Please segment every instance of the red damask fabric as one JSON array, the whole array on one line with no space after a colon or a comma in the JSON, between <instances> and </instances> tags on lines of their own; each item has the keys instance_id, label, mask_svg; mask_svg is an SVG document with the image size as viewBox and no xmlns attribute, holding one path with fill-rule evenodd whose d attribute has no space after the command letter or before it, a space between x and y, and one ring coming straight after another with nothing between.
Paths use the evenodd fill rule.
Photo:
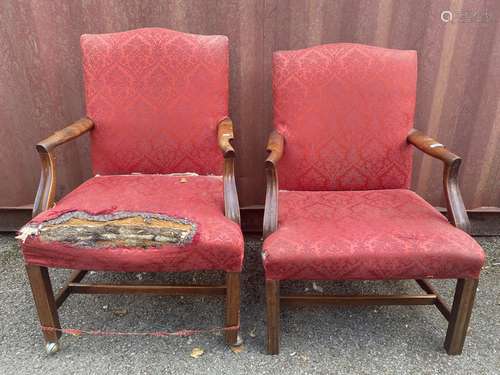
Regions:
<instances>
[{"instance_id":1,"label":"red damask fabric","mask_svg":"<svg viewBox=\"0 0 500 375\"><path fill-rule=\"evenodd\" d=\"M196 223L197 229L192 242L183 246L168 245L157 248L92 248L78 247L56 242L43 242L38 235L29 236L22 245L23 252L26 263L44 266L74 269L99 270L135 272L171 272L201 270L223 270L229 272L241 272L243 256L243 238L239 225L224 216L223 187L222 178L213 176L194 176L184 177L160 175L114 175L112 176L97 176L85 182L58 202L55 207L40 214L31 221L30 225L44 222L71 211L83 211L92 215L113 213L123 211L132 211L156 213L189 220Z\"/></svg>"},{"instance_id":2,"label":"red damask fabric","mask_svg":"<svg viewBox=\"0 0 500 375\"><path fill-rule=\"evenodd\" d=\"M228 38L224 36L207 36L187 34L160 28L147 28L117 33L96 35L82 35L81 42L83 57L87 114L95 123L95 127L91 133L93 169L95 174L160 173L191 172L221 175L223 162L221 154L217 147L216 128L218 121L228 116Z\"/></svg>"},{"instance_id":3,"label":"red damask fabric","mask_svg":"<svg viewBox=\"0 0 500 375\"><path fill-rule=\"evenodd\" d=\"M311 192L299 191L279 191L279 228L265 240L263 247L264 265L267 279L277 280L290 279L319 280L323 279L336 280L416 279L421 278L478 278L485 256L483 250L469 235L453 226L428 203L412 191L405 189L390 189L392 190Z\"/></svg>"},{"instance_id":4,"label":"red damask fabric","mask_svg":"<svg viewBox=\"0 0 500 375\"><path fill-rule=\"evenodd\" d=\"M279 168L280 188L291 190L358 190L408 188L410 181L412 151L405 139L413 124L416 95L417 58L415 51L404 51L354 44L329 44L301 50L274 52L273 60L274 127L285 137L286 146Z\"/></svg>"}]
</instances>

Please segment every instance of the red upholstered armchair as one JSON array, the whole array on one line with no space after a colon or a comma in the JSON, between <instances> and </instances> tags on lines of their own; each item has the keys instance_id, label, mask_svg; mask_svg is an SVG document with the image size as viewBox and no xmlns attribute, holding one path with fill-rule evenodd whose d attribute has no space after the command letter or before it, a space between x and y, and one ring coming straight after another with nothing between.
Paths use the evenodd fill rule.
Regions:
<instances>
[{"instance_id":1,"label":"red upholstered armchair","mask_svg":"<svg viewBox=\"0 0 500 375\"><path fill-rule=\"evenodd\" d=\"M264 222L263 260L266 274L268 352L279 353L279 325L280 303L389 304L434 304L449 322L444 346L449 354L461 354L484 256L483 249L467 234L469 224L457 182L458 170L461 160L442 145L412 128L413 124L416 92L417 56L415 51L394 50L354 44L331 44L295 51L275 52L273 59L274 131L270 137L267 148L269 155L266 161L267 189ZM280 280L383 280L387 279L415 279L427 294L413 296L279 295ZM412 145L444 163L443 185L447 204L448 220L423 199L409 189L412 163ZM425 279L458 279L453 305L451 311Z\"/></svg>"},{"instance_id":2,"label":"red upholstered armchair","mask_svg":"<svg viewBox=\"0 0 500 375\"><path fill-rule=\"evenodd\" d=\"M81 40L85 78L87 116L36 145L42 162L42 173L34 207L34 218L21 230L22 246L27 271L48 351L53 352L59 349L58 339L61 333L57 309L71 293L137 293L171 295L220 295L226 298L225 321L225 338L230 345L238 341L240 291L239 280L243 256L243 239L239 224L239 208L234 175L233 125L228 116L228 39L224 36L206 36L186 34L164 29L152 28L102 35L82 35ZM87 132L91 135L93 176L54 205L56 170L53 148ZM93 284L81 282L88 270L128 272L158 272L208 270L226 271L226 283L221 285ZM47 267L75 269L68 282L54 298Z\"/></svg>"}]
</instances>

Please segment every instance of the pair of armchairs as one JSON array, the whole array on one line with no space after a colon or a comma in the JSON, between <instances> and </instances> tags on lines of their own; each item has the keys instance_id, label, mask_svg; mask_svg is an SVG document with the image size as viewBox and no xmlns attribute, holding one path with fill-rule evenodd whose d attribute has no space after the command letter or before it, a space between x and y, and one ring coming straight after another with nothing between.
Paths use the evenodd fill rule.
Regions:
<instances>
[{"instance_id":1,"label":"pair of armchairs","mask_svg":"<svg viewBox=\"0 0 500 375\"><path fill-rule=\"evenodd\" d=\"M82 36L87 116L36 145L42 162L42 173L34 207L34 218L20 232L26 267L48 352L57 352L61 330L57 310L71 293L141 293L167 295L225 295L225 339L230 346L239 344L240 312L240 275L243 258L243 240L234 172L233 125L228 116L228 38L221 36L201 36L160 29L141 29L128 32ZM268 353L279 353L280 303L382 304L435 304L449 322L445 345L448 354L458 354L462 351L484 253L467 233L469 224L456 180L461 159L436 142L412 128L416 91L416 53L351 44L335 44L273 54L274 128L267 147L269 155L265 163L267 190L264 218L263 262L266 274ZM415 279L426 293L416 296L279 295L280 280L381 280L385 279ZM54 148L87 132L91 135L94 176L55 204L56 174ZM104 284L83 282L87 270L126 272L177 272L201 270L226 271L226 283L217 285ZM409 189L413 146L444 162L444 186L450 224L440 213ZM458 278L454 301L451 311L425 278ZM54 296L48 273L48 267L74 269L66 285Z\"/></svg>"}]
</instances>

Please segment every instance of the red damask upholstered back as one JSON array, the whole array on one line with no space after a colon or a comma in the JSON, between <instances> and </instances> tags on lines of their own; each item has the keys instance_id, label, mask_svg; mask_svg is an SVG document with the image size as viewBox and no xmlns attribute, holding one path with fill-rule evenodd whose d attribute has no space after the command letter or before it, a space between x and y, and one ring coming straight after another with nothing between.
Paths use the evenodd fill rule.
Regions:
<instances>
[{"instance_id":1,"label":"red damask upholstered back","mask_svg":"<svg viewBox=\"0 0 500 375\"><path fill-rule=\"evenodd\" d=\"M279 166L280 189L295 190L358 190L408 188L410 183L412 152L405 139L413 124L416 95L417 59L415 51L394 50L355 44L330 44L294 51L279 51L273 55L274 124L276 129L285 137L285 151Z\"/></svg>"},{"instance_id":2,"label":"red damask upholstered back","mask_svg":"<svg viewBox=\"0 0 500 375\"><path fill-rule=\"evenodd\" d=\"M85 35L81 36L86 94L87 115L95 121L95 127L92 132L92 162L95 174L159 173L192 172L203 174L221 174L223 162L217 143L217 122L228 115L228 39L224 36L206 36L187 34L159 28L148 28L117 33L97 35Z\"/></svg>"}]
</instances>

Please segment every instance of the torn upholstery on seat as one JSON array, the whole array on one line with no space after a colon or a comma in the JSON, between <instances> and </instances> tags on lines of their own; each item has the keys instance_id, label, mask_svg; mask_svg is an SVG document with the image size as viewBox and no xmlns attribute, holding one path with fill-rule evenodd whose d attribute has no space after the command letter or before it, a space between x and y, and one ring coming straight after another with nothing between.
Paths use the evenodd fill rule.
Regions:
<instances>
[{"instance_id":1,"label":"torn upholstery on seat","mask_svg":"<svg viewBox=\"0 0 500 375\"><path fill-rule=\"evenodd\" d=\"M191 242L196 231L196 225L188 220L175 218L165 215L143 212L129 212L119 211L114 213L93 215L80 211L72 211L55 218L36 225L37 233L43 242L59 242L71 244L75 246L92 248L109 247L140 247L144 248L157 247L167 244L183 245Z\"/></svg>"},{"instance_id":2,"label":"torn upholstery on seat","mask_svg":"<svg viewBox=\"0 0 500 375\"><path fill-rule=\"evenodd\" d=\"M217 269L229 272L240 272L243 256L243 238L238 225L224 216L223 188L221 176L165 175L110 175L91 178L58 202L54 207L37 216L20 231L26 233L26 239L22 246L26 263L54 267L137 272L206 270Z\"/></svg>"}]
</instances>

